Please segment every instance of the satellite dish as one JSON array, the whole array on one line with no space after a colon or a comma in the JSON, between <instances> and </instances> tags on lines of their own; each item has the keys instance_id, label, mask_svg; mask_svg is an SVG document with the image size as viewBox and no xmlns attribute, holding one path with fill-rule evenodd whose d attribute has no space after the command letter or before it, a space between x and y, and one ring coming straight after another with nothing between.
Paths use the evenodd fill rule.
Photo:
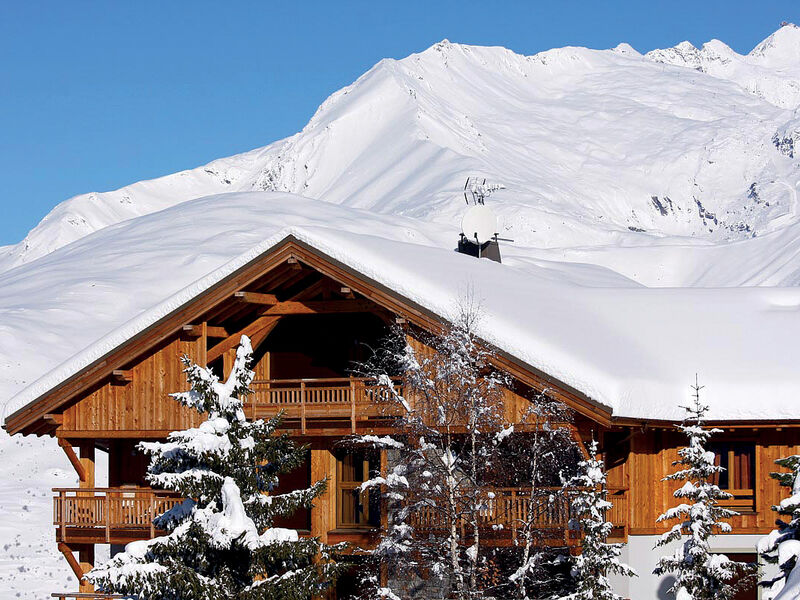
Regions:
<instances>
[{"instance_id":1,"label":"satellite dish","mask_svg":"<svg viewBox=\"0 0 800 600\"><path fill-rule=\"evenodd\" d=\"M476 204L469 208L463 216L461 225L463 234L468 240L482 244L493 239L498 232L498 223L496 217L489 207L483 204Z\"/></svg>"}]
</instances>

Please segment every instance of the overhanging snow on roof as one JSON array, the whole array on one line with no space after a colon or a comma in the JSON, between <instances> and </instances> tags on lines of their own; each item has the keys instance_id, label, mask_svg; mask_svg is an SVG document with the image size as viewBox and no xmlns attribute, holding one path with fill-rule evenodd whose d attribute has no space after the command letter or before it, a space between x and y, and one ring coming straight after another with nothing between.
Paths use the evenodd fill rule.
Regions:
<instances>
[{"instance_id":1,"label":"overhanging snow on roof","mask_svg":"<svg viewBox=\"0 0 800 600\"><path fill-rule=\"evenodd\" d=\"M15 342L22 372L39 377L14 395L4 410L8 416L258 257L289 235L427 310L445 318L455 313L460 297L470 293L482 306L478 335L512 357L555 378L611 410L619 418L679 420L695 373L699 374L712 419L749 420L796 419L800 408L800 378L793 363L800 345L800 290L791 288L682 289L616 288L583 285L553 276L551 269L515 261L500 265L457 254L448 246L446 231L408 219L382 217L285 194L243 193L199 199L106 229L0 277L0 314L5 314L0 346L6 365L13 361ZM14 391L6 379L4 390Z\"/></svg>"}]
</instances>

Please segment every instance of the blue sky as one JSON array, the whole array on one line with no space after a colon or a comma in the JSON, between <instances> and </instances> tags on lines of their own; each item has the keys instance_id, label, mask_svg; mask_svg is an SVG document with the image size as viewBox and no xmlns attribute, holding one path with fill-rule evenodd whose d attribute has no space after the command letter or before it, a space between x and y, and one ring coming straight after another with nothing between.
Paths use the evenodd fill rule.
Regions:
<instances>
[{"instance_id":1,"label":"blue sky","mask_svg":"<svg viewBox=\"0 0 800 600\"><path fill-rule=\"evenodd\" d=\"M525 55L569 44L608 49L625 40L642 52L688 40L697 45L716 37L740 52L746 52L786 20L800 23L800 4L796 1L557 2L428 1L379 2L146 2L31 2L0 0L0 245L18 242L55 204L77 193L111 190L132 182L190 168L218 158L257 147L299 131L327 95L352 81L383 57L400 58L445 38L462 43L503 45Z\"/></svg>"}]
</instances>

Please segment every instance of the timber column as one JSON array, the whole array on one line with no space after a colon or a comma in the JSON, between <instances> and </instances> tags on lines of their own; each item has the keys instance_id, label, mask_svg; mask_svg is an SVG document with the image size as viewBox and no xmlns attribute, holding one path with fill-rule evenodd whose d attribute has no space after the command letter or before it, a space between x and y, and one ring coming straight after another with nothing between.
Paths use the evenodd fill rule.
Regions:
<instances>
[{"instance_id":1,"label":"timber column","mask_svg":"<svg viewBox=\"0 0 800 600\"><path fill-rule=\"evenodd\" d=\"M311 449L310 479L312 484L320 480L327 479L327 488L324 494L317 498L311 512L311 535L319 538L322 543L328 543L328 532L331 528L331 523L335 521L335 491L336 487L335 474L335 458L327 448L313 447L319 444L314 444ZM330 519L333 513L334 518Z\"/></svg>"},{"instance_id":2,"label":"timber column","mask_svg":"<svg viewBox=\"0 0 800 600\"><path fill-rule=\"evenodd\" d=\"M94 440L81 442L79 446L80 462L84 471L84 478L80 480L79 488L92 489L95 487L95 451ZM83 544L78 547L79 561L80 568L83 573L87 573L93 568L95 560L95 549L93 544ZM80 584L79 591L83 593L94 593L94 586L85 579L81 579ZM94 492L87 492L85 496L93 496Z\"/></svg>"}]
</instances>

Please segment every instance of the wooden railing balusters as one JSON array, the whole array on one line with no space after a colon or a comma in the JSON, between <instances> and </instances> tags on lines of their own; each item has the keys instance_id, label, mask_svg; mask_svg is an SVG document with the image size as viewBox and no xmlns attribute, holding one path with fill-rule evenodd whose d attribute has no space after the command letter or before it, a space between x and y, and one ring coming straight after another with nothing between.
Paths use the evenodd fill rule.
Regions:
<instances>
[{"instance_id":1,"label":"wooden railing balusters","mask_svg":"<svg viewBox=\"0 0 800 600\"><path fill-rule=\"evenodd\" d=\"M79 534L78 542L83 543L83 536L87 535L87 530L95 530L94 543L112 543L115 536L120 531L140 530L144 540L148 531L152 539L157 533L152 520L156 515L169 509L183 500L170 492L140 488L54 488L54 521L58 541L67 543L71 528L79 528L83 533Z\"/></svg>"}]
</instances>

